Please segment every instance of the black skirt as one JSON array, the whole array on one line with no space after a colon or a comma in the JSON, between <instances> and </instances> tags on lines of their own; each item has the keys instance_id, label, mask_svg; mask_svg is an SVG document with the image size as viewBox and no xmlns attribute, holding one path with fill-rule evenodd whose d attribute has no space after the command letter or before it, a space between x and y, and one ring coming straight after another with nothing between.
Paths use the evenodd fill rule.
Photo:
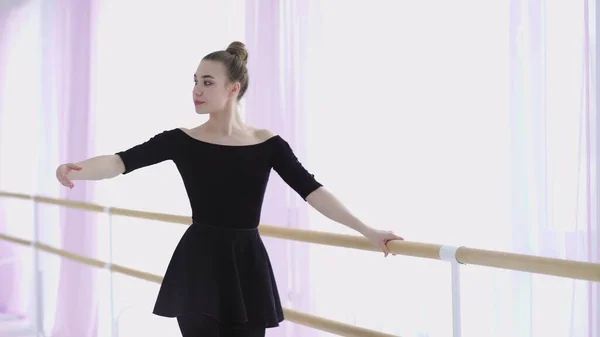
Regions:
<instances>
[{"instance_id":1,"label":"black skirt","mask_svg":"<svg viewBox=\"0 0 600 337\"><path fill-rule=\"evenodd\" d=\"M175 317L187 314L204 314L212 317L223 323L231 326L268 328L278 326L284 319L283 312L274 275L267 251L257 229L232 229L193 223L185 232L175 250L163 279L153 313L165 317Z\"/></svg>"}]
</instances>

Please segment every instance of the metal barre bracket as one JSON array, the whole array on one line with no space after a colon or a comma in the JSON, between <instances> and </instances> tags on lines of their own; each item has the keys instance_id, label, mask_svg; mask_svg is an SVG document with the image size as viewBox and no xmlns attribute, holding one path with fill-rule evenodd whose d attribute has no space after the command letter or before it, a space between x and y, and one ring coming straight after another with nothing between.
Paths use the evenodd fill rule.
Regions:
<instances>
[{"instance_id":1,"label":"metal barre bracket","mask_svg":"<svg viewBox=\"0 0 600 337\"><path fill-rule=\"evenodd\" d=\"M440 247L439 251L439 255L441 259L442 260L454 263L462 264L461 262L457 260L456 255L457 252L461 247L458 246L444 245Z\"/></svg>"}]
</instances>

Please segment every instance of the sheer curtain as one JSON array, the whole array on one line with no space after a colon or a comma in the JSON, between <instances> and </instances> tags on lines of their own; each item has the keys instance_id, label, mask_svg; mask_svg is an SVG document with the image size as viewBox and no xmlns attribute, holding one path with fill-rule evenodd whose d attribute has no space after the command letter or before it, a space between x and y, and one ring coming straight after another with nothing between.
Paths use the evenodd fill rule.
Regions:
<instances>
[{"instance_id":1,"label":"sheer curtain","mask_svg":"<svg viewBox=\"0 0 600 337\"><path fill-rule=\"evenodd\" d=\"M593 107L589 105L594 83L589 80L589 40L585 40L584 1L558 2L509 0L488 2L458 1L393 2L383 0L340 4L322 0L311 16L321 35L311 40L307 106L307 151L310 168L354 212L372 226L395 231L411 241L451 244L597 262L598 232L595 217L596 190L589 177L595 177L596 163L589 161L596 149L585 140L595 136ZM451 332L450 274L446 263L402 257L384 259L373 253L351 252L315 246L311 248L311 266L317 314L405 336L448 336ZM597 332L597 286L582 282L467 266L462 271L463 329L464 336L540 336L544 335L595 336ZM349 231L311 211L311 228L341 232Z\"/></svg>"},{"instance_id":2,"label":"sheer curtain","mask_svg":"<svg viewBox=\"0 0 600 337\"><path fill-rule=\"evenodd\" d=\"M19 190L28 194L35 190L36 118L39 105L39 87L30 85L38 81L39 65L34 55L39 54L39 22L38 15L39 1L12 0L0 2L0 190ZM0 265L0 313L21 316L31 319L32 312L29 308L32 298L29 294L32 288L31 278L28 277L31 266L31 249L4 242L0 242L0 258L4 263ZM30 209L27 202L0 200L0 232L28 239L32 238ZM26 211L19 214L11 210Z\"/></svg>"},{"instance_id":3,"label":"sheer curtain","mask_svg":"<svg viewBox=\"0 0 600 337\"><path fill-rule=\"evenodd\" d=\"M307 63L307 42L310 36L309 16L311 5L309 1L298 1L288 0L265 2L248 0L246 8L246 43L250 54L249 65L251 84L244 103L245 118L248 123L263 128L269 129L283 137L290 145L301 162L306 159L304 148L305 127L304 118L304 89L307 82L304 76ZM310 281L311 277L307 244L266 237L263 239L269 252L284 307L310 313L312 301L310 290ZM264 200L261 223L277 226L306 229L308 225L308 205L273 171ZM316 332L312 329L285 322L277 329L270 329L266 336L296 336L311 337Z\"/></svg>"},{"instance_id":4,"label":"sheer curtain","mask_svg":"<svg viewBox=\"0 0 600 337\"><path fill-rule=\"evenodd\" d=\"M592 79L593 42L591 32L595 25L594 11L587 0L566 3L547 1L511 2L511 83L513 92L511 106L511 155L512 172L511 185L513 250L523 253L599 263L598 252L600 237L597 213L597 190L595 182L597 174L596 155L597 147L592 141L597 138L596 115L594 103L595 85ZM571 336L599 336L598 317L598 284L587 282L520 273L510 273L511 290L506 298L512 299L512 331L533 336L545 336L552 334Z\"/></svg>"},{"instance_id":5,"label":"sheer curtain","mask_svg":"<svg viewBox=\"0 0 600 337\"><path fill-rule=\"evenodd\" d=\"M17 7L2 6L2 14L10 19L3 33L8 43L3 56L2 89L0 152L2 167L0 171L0 190L84 200L89 189L85 185L76 190L68 191L59 187L54 178L54 169L58 163L75 158L87 157L87 131L89 110L89 61L90 27L92 20L90 5L92 1L32 1L21 2ZM42 329L63 336L95 336L96 309L95 288L98 271L66 259L40 253L40 268L43 273L42 284ZM96 228L92 222L92 217L82 211L60 210L56 207L38 206L39 241L89 256L95 256ZM23 201L2 199L4 212L3 223L9 234L33 239L34 210L30 201ZM17 303L21 307L34 305L35 294L31 286L32 268L31 249L19 248L24 253L16 263L20 268L17 284L5 283L13 294L9 309ZM33 311L29 310L27 317L33 320ZM68 20L69 15L76 18Z\"/></svg>"}]
</instances>

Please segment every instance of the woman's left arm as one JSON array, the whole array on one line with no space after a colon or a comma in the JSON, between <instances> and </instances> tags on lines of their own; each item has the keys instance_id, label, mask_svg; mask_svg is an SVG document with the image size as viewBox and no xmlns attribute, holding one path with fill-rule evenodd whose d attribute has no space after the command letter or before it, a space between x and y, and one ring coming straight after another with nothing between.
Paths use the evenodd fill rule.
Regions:
<instances>
[{"instance_id":1,"label":"woman's left arm","mask_svg":"<svg viewBox=\"0 0 600 337\"><path fill-rule=\"evenodd\" d=\"M366 225L356 217L330 192L325 187L320 187L308 195L306 200L312 207L323 215L332 220L348 227L360 233L368 239L374 246L381 248L386 257L389 253L387 242L394 240L403 240L403 238L396 235L390 231L385 231L377 230Z\"/></svg>"},{"instance_id":2,"label":"woman's left arm","mask_svg":"<svg viewBox=\"0 0 600 337\"><path fill-rule=\"evenodd\" d=\"M389 253L387 246L387 242L394 240L404 240L390 231L383 231L374 229L364 224L357 218L331 193L327 190L315 179L313 175L306 170L300 162L287 142L281 138L277 138L273 159L273 168L282 178L294 190L315 209L328 218L357 231L363 235L375 246L379 248L384 252L386 257Z\"/></svg>"}]
</instances>

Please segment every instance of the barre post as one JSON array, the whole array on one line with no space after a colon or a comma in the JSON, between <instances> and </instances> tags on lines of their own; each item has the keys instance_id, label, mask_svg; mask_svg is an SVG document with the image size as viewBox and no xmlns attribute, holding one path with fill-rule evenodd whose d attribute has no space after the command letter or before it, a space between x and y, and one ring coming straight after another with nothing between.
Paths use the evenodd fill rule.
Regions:
<instances>
[{"instance_id":1,"label":"barre post","mask_svg":"<svg viewBox=\"0 0 600 337\"><path fill-rule=\"evenodd\" d=\"M461 304L460 269L460 263L455 256L460 247L448 245L444 245L440 247L439 252L440 259L446 261L450 262L451 266L452 301L452 309L453 331L453 337L461 337Z\"/></svg>"},{"instance_id":2,"label":"barre post","mask_svg":"<svg viewBox=\"0 0 600 337\"><path fill-rule=\"evenodd\" d=\"M34 258L34 282L35 291L34 289L35 303L35 333L36 337L45 336L44 329L43 308L42 277L42 273L40 265L40 253L38 248L40 239L39 231L40 225L39 205L35 195L30 199L32 200L33 214L33 238L32 246Z\"/></svg>"}]
</instances>

